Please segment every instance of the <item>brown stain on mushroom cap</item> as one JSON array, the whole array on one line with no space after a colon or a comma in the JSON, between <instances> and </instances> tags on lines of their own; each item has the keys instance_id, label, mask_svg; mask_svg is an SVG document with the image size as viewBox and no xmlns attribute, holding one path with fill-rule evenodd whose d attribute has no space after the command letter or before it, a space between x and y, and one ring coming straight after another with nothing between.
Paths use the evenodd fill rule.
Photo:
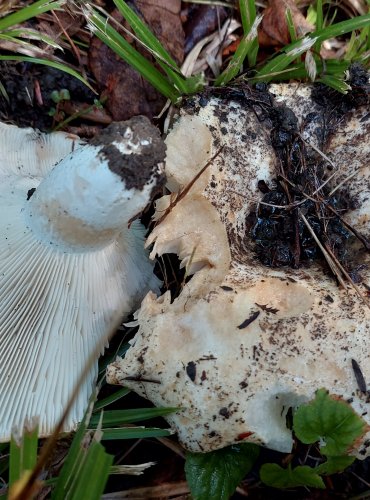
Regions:
<instances>
[{"instance_id":1,"label":"brown stain on mushroom cap","mask_svg":"<svg viewBox=\"0 0 370 500\"><path fill-rule=\"evenodd\" d=\"M120 176L125 183L126 189L135 189L142 190L152 176L153 172L153 165L157 165L165 161L166 146L161 138L160 133L158 128L151 124L148 118L143 116L136 116L127 121L113 123L106 128L89 143L96 146L101 146L100 152L101 156L107 160L110 170ZM154 175L157 177L156 186L157 187L164 182L164 177L157 170ZM124 154L119 145L123 146Z\"/></svg>"}]
</instances>

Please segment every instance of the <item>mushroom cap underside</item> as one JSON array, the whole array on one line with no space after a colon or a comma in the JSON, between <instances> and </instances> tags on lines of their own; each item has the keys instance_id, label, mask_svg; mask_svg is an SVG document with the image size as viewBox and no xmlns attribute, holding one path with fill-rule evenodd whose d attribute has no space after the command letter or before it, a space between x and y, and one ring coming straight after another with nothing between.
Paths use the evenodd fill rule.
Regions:
<instances>
[{"instance_id":1,"label":"mushroom cap underside","mask_svg":"<svg viewBox=\"0 0 370 500\"><path fill-rule=\"evenodd\" d=\"M0 123L0 267L0 365L2 369L0 380L0 441L9 441L12 427L23 428L24 423L35 417L39 419L39 432L41 436L50 434L62 414L89 356L99 345L102 352L109 337L125 315L134 309L148 289L157 289L157 281L152 272L153 266L144 250L144 228L136 221L117 236L114 241L97 251L75 252L63 251L37 237L27 224L25 208L46 175L65 158L84 146L78 138L61 133L44 134L32 129L22 129ZM82 418L93 389L97 373L97 363L94 363L65 422L64 430L73 430Z\"/></svg>"}]
</instances>

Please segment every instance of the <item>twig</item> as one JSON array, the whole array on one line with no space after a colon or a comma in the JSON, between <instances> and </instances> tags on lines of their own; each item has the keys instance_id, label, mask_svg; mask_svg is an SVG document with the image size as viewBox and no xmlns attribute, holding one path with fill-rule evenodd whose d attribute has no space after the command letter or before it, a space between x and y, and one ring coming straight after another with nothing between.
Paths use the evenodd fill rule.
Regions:
<instances>
[{"instance_id":1,"label":"twig","mask_svg":"<svg viewBox=\"0 0 370 500\"><path fill-rule=\"evenodd\" d=\"M352 178L357 175L358 172L356 171L354 172L344 179L330 192L328 196L330 197L345 183Z\"/></svg>"},{"instance_id":2,"label":"twig","mask_svg":"<svg viewBox=\"0 0 370 500\"><path fill-rule=\"evenodd\" d=\"M325 258L329 266L336 277L345 290L347 289L346 283L345 283L341 274L340 270L335 262L322 244L314 231L306 218L299 209L298 211L299 216L305 224L312 236L316 243L319 247Z\"/></svg>"}]
</instances>

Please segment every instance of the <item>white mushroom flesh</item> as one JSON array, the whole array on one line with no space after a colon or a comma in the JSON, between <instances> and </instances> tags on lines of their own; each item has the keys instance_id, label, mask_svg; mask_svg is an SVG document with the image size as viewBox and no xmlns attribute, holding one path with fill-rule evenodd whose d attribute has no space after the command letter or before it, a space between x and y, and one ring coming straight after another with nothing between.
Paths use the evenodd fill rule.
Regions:
<instances>
[{"instance_id":1,"label":"white mushroom flesh","mask_svg":"<svg viewBox=\"0 0 370 500\"><path fill-rule=\"evenodd\" d=\"M277 159L270 140L271 123L259 119L259 106L251 107L213 97L206 103L185 109L167 138L168 152L166 167L172 189L182 190L216 152L220 151L186 195L171 205L169 213L163 217L171 203L170 196L158 201L156 218L158 222L147 242L153 245L152 256L176 252L189 272L195 274L171 304L170 291L159 297L148 293L137 316L140 327L126 356L109 366L107 374L109 382L127 386L160 406L181 407L180 411L166 418L177 432L181 443L190 451L205 452L246 440L283 452L290 452L293 441L285 419L288 410L312 399L317 389L324 388L345 401L370 425L370 398L359 390L351 363L354 358L362 369L365 379L370 382L369 352L366 346L370 329L370 310L366 300L370 277L370 257L354 243L353 259L361 264L362 283L357 286L364 300L349 286L345 291L321 264L315 263L295 269L266 267L257 261L246 225L247 216L261 196L256 184L260 179L269 182L276 177ZM370 183L369 155L370 117L365 106L344 116L322 151L331 161L325 161L328 177L334 167L337 171L333 187L354 174L348 184L351 196L359 207L345 214L347 221L369 239ZM310 98L310 86L272 85L271 91L280 103L286 103L298 118L301 137L318 149L320 145L314 133L317 123L304 121L308 113L324 111ZM367 445L370 434L366 433L351 451L364 459L369 453ZM192 142L206 145L211 132L212 140L206 154L193 155ZM185 141L181 139L185 134L191 135Z\"/></svg>"}]
</instances>

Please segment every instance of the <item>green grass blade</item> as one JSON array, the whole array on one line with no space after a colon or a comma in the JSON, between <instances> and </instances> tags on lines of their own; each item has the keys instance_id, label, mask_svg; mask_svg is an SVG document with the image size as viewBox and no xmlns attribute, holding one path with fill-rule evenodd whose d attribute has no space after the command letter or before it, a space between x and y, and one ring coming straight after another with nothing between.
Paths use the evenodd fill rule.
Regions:
<instances>
[{"instance_id":1,"label":"green grass blade","mask_svg":"<svg viewBox=\"0 0 370 500\"><path fill-rule=\"evenodd\" d=\"M239 6L244 35L246 36L249 32L255 21L256 17L256 9L255 0L239 0ZM256 62L258 50L258 37L256 37L248 51L247 58L248 56L248 62L250 67L254 66Z\"/></svg>"},{"instance_id":2,"label":"green grass blade","mask_svg":"<svg viewBox=\"0 0 370 500\"><path fill-rule=\"evenodd\" d=\"M103 414L103 418L102 423L103 427L112 427L121 425L127 423L131 423L168 415L178 410L178 408L164 408L156 407L154 408L144 408L121 410L117 410L105 411ZM92 415L89 426L95 427L99 424L100 415Z\"/></svg>"},{"instance_id":3,"label":"green grass blade","mask_svg":"<svg viewBox=\"0 0 370 500\"><path fill-rule=\"evenodd\" d=\"M62 63L45 59L37 58L26 56L12 55L8 56L0 55L0 60L7 61L14 61L27 62L49 66L69 74L76 78L89 88L96 94L96 92L90 84L76 71Z\"/></svg>"},{"instance_id":4,"label":"green grass blade","mask_svg":"<svg viewBox=\"0 0 370 500\"><path fill-rule=\"evenodd\" d=\"M23 470L32 470L36 464L37 460L38 448L38 424L34 424L28 427L30 428L25 427L23 435L22 458L22 464Z\"/></svg>"},{"instance_id":5,"label":"green grass blade","mask_svg":"<svg viewBox=\"0 0 370 500\"><path fill-rule=\"evenodd\" d=\"M189 93L189 89L187 84L187 80L181 73L180 69L175 61L151 31L135 12L122 0L114 0L114 2L119 11L129 24L138 38L156 59L158 63L181 93Z\"/></svg>"},{"instance_id":6,"label":"green grass blade","mask_svg":"<svg viewBox=\"0 0 370 500\"><path fill-rule=\"evenodd\" d=\"M283 48L283 53L278 54L259 71L258 76L251 79L252 82L259 80L269 81L272 79L271 75L275 75L285 70L297 57L311 48L317 42L322 42L329 38L333 38L364 27L368 25L370 21L370 14L361 16L347 20L314 32L299 40Z\"/></svg>"},{"instance_id":7,"label":"green grass blade","mask_svg":"<svg viewBox=\"0 0 370 500\"><path fill-rule=\"evenodd\" d=\"M358 30L369 26L370 20L370 14L365 14L367 15L360 16L337 23L327 27L321 30L318 30L309 35L311 38L316 37L318 41L322 42L330 38L334 38L356 30Z\"/></svg>"},{"instance_id":8,"label":"green grass blade","mask_svg":"<svg viewBox=\"0 0 370 500\"><path fill-rule=\"evenodd\" d=\"M28 6L20 9L19 10L0 19L0 31L7 29L15 25L20 24L36 16L54 9L58 9L64 4L66 0L53 1L49 0L39 0Z\"/></svg>"},{"instance_id":9,"label":"green grass blade","mask_svg":"<svg viewBox=\"0 0 370 500\"><path fill-rule=\"evenodd\" d=\"M104 490L105 485L108 479L113 460L113 456L106 453L104 447L98 441L93 441L89 447L79 471L74 485L72 491L67 491L64 500L79 500L83 499L94 500L99 500Z\"/></svg>"},{"instance_id":10,"label":"green grass blade","mask_svg":"<svg viewBox=\"0 0 370 500\"><path fill-rule=\"evenodd\" d=\"M150 62L137 51L111 26L107 23L105 19L91 9L87 15L89 27L95 35L115 52L115 53L129 64L143 76L148 82L172 102L176 102L180 96L176 89L168 81L165 76L160 73Z\"/></svg>"},{"instance_id":11,"label":"green grass blade","mask_svg":"<svg viewBox=\"0 0 370 500\"><path fill-rule=\"evenodd\" d=\"M67 456L60 473L57 485L51 496L52 500L65 500L66 491L69 491L72 486L73 482L84 456L86 453L86 448L83 443L94 399L93 396L90 401L89 407L85 414L83 421L79 425L74 437Z\"/></svg>"},{"instance_id":12,"label":"green grass blade","mask_svg":"<svg viewBox=\"0 0 370 500\"><path fill-rule=\"evenodd\" d=\"M15 38L34 40L41 41L56 49L63 50L61 46L55 42L52 38L45 34L40 33L32 29L25 28L23 29L9 29L4 32L0 34L2 36L6 35L10 37L10 39Z\"/></svg>"},{"instance_id":13,"label":"green grass blade","mask_svg":"<svg viewBox=\"0 0 370 500\"><path fill-rule=\"evenodd\" d=\"M285 81L293 79L300 80L307 78L307 72L305 68L305 64L302 62L299 63L278 74L272 75L273 74L268 75L270 81ZM319 76L324 70L329 75L340 75L342 79L344 72L349 68L349 62L347 61L334 59L330 59L325 61L325 66L323 66L322 61L318 60L317 63L317 70ZM258 82L258 76L254 78ZM266 77L261 77L262 80Z\"/></svg>"},{"instance_id":14,"label":"green grass blade","mask_svg":"<svg viewBox=\"0 0 370 500\"><path fill-rule=\"evenodd\" d=\"M17 438L16 440L13 434L12 435L10 443L9 466L9 488L21 477L22 471L22 453L21 449L22 443Z\"/></svg>"},{"instance_id":15,"label":"green grass blade","mask_svg":"<svg viewBox=\"0 0 370 500\"><path fill-rule=\"evenodd\" d=\"M155 428L133 427L129 427L125 428L114 428L104 429L103 432L102 440L119 440L147 438L160 437L166 437L171 435L170 431L163 429Z\"/></svg>"},{"instance_id":16,"label":"green grass blade","mask_svg":"<svg viewBox=\"0 0 370 500\"><path fill-rule=\"evenodd\" d=\"M317 0L316 5L316 21L315 25L316 31L318 31L322 30L324 26L323 21L323 1L321 0Z\"/></svg>"},{"instance_id":17,"label":"green grass blade","mask_svg":"<svg viewBox=\"0 0 370 500\"><path fill-rule=\"evenodd\" d=\"M286 16L286 20L289 34L291 42L295 42L297 39L297 35L293 19L292 14L290 9L287 9L285 14Z\"/></svg>"},{"instance_id":18,"label":"green grass blade","mask_svg":"<svg viewBox=\"0 0 370 500\"><path fill-rule=\"evenodd\" d=\"M321 77L316 79L316 82L320 82L336 90L341 93L346 94L351 88L343 79L343 75L342 77L331 75L324 75Z\"/></svg>"},{"instance_id":19,"label":"green grass blade","mask_svg":"<svg viewBox=\"0 0 370 500\"><path fill-rule=\"evenodd\" d=\"M221 86L226 84L236 76L239 72L243 65L244 60L247 55L253 46L253 43L257 37L257 29L263 17L260 16L256 18L254 23L249 32L243 39L240 43L228 66L217 78L215 82L215 86Z\"/></svg>"},{"instance_id":20,"label":"green grass blade","mask_svg":"<svg viewBox=\"0 0 370 500\"><path fill-rule=\"evenodd\" d=\"M10 443L9 466L9 488L18 480L20 479L24 471L31 470L35 465L37 460L38 440L38 424L36 421L32 421L24 425L22 432L22 436L18 430L13 431L12 434Z\"/></svg>"},{"instance_id":21,"label":"green grass blade","mask_svg":"<svg viewBox=\"0 0 370 500\"><path fill-rule=\"evenodd\" d=\"M145 46L149 48L154 55L158 54L172 69L174 71L181 75L181 71L178 67L177 64L171 56L152 32L134 11L122 0L113 0L119 11L129 24L138 38Z\"/></svg>"},{"instance_id":22,"label":"green grass blade","mask_svg":"<svg viewBox=\"0 0 370 500\"><path fill-rule=\"evenodd\" d=\"M283 71L299 56L311 48L315 44L316 39L308 36L286 47L286 52L278 55L269 62L259 71L258 76L258 80L261 79L268 81L272 78L268 75L274 75L279 73ZM251 80L254 81L254 78Z\"/></svg>"},{"instance_id":23,"label":"green grass blade","mask_svg":"<svg viewBox=\"0 0 370 500\"><path fill-rule=\"evenodd\" d=\"M239 6L242 24L244 34L247 34L250 30L255 20L256 16L256 6L254 0L239 0Z\"/></svg>"},{"instance_id":24,"label":"green grass blade","mask_svg":"<svg viewBox=\"0 0 370 500\"><path fill-rule=\"evenodd\" d=\"M131 390L125 387L120 389L113 394L97 402L94 407L93 411L94 413L117 401L131 392ZM95 419L94 418L93 416L91 420Z\"/></svg>"},{"instance_id":25,"label":"green grass blade","mask_svg":"<svg viewBox=\"0 0 370 500\"><path fill-rule=\"evenodd\" d=\"M18 44L19 50L17 46L12 50L15 52L22 52L29 57L34 57L30 55L31 54L38 55L42 55L42 51L40 48L26 40L26 38L19 37L19 39L9 31L6 31L2 33L0 31L0 39L7 41L11 43ZM42 40L43 36L38 36L38 40L43 42L48 43L47 40ZM53 44L53 47L55 48L62 49L57 44ZM28 55L26 51L29 51Z\"/></svg>"}]
</instances>

